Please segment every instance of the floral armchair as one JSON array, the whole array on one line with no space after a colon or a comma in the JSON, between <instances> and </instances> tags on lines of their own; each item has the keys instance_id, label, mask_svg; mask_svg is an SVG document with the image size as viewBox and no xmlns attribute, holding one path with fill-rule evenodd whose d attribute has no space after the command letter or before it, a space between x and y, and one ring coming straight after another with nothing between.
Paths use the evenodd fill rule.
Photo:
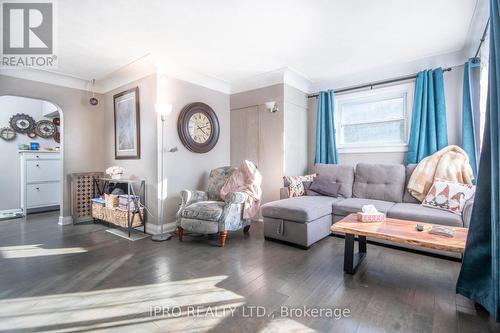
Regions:
<instances>
[{"instance_id":1,"label":"floral armchair","mask_svg":"<svg viewBox=\"0 0 500 333\"><path fill-rule=\"evenodd\" d=\"M207 191L189 190L185 190L181 191L182 202L177 214L176 220L178 231L179 240L182 241L184 231L205 234L209 234L220 233L220 246L224 247L228 231L233 231L244 229L245 234L249 230L251 221L243 218L243 206L246 198L246 194L239 192L233 192L229 193L225 196L225 200L222 200L219 193L225 182L235 168L231 167L222 167L213 170L210 172Z\"/></svg>"}]
</instances>

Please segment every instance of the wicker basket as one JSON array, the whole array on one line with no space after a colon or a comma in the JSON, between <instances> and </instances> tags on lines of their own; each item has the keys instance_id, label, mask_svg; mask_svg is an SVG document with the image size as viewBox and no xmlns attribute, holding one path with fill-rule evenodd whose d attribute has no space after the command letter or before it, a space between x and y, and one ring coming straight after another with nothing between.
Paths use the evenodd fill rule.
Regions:
<instances>
[{"instance_id":1,"label":"wicker basket","mask_svg":"<svg viewBox=\"0 0 500 333\"><path fill-rule=\"evenodd\" d=\"M103 210L103 216L102 220L103 220L107 222L115 224L114 223L114 208L109 208L105 207Z\"/></svg>"},{"instance_id":2,"label":"wicker basket","mask_svg":"<svg viewBox=\"0 0 500 333\"><path fill-rule=\"evenodd\" d=\"M120 226L126 228L128 227L128 222L127 217L128 209L117 208L113 210L114 212L114 220L112 223ZM144 209L140 208L139 212L134 213L133 211L130 211L130 216L132 220L132 227L136 227L141 225L142 224L141 219L140 217L144 218Z\"/></svg>"},{"instance_id":3,"label":"wicker basket","mask_svg":"<svg viewBox=\"0 0 500 333\"><path fill-rule=\"evenodd\" d=\"M113 208L117 207L119 203L119 199L117 195L105 194L105 200L107 209L108 208Z\"/></svg>"},{"instance_id":4,"label":"wicker basket","mask_svg":"<svg viewBox=\"0 0 500 333\"><path fill-rule=\"evenodd\" d=\"M104 217L104 211L105 209L104 204L95 202L92 202L92 216L93 218L102 220Z\"/></svg>"}]
</instances>

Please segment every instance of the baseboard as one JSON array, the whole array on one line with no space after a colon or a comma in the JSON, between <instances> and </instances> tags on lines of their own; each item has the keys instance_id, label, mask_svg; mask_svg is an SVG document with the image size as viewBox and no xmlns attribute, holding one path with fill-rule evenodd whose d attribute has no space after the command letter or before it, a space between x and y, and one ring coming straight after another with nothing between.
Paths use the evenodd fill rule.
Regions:
<instances>
[{"instance_id":1,"label":"baseboard","mask_svg":"<svg viewBox=\"0 0 500 333\"><path fill-rule=\"evenodd\" d=\"M161 225L150 223L146 223L146 231L147 233L152 235L164 233L171 233L175 232L176 228L176 222L170 222L163 225L163 232Z\"/></svg>"},{"instance_id":2,"label":"baseboard","mask_svg":"<svg viewBox=\"0 0 500 333\"><path fill-rule=\"evenodd\" d=\"M73 220L72 216L59 216L59 219L58 224L61 225L68 225L73 224Z\"/></svg>"}]
</instances>

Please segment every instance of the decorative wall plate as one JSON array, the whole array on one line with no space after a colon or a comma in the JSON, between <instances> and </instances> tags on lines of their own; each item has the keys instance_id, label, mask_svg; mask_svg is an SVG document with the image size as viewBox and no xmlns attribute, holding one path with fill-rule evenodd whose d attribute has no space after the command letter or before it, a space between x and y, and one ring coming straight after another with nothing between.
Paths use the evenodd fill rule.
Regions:
<instances>
[{"instance_id":1,"label":"decorative wall plate","mask_svg":"<svg viewBox=\"0 0 500 333\"><path fill-rule=\"evenodd\" d=\"M30 133L34 130L35 126L35 120L30 116L26 114L16 114L10 118L10 124L11 128L15 130L16 132L26 134Z\"/></svg>"},{"instance_id":2,"label":"decorative wall plate","mask_svg":"<svg viewBox=\"0 0 500 333\"><path fill-rule=\"evenodd\" d=\"M219 135L219 122L216 114L212 108L206 104L199 102L189 104L182 109L178 119L178 133L181 140L185 147L191 151L197 153L205 153L214 148L218 141Z\"/></svg>"},{"instance_id":3,"label":"decorative wall plate","mask_svg":"<svg viewBox=\"0 0 500 333\"><path fill-rule=\"evenodd\" d=\"M32 139L36 138L37 136L36 132L33 130L32 132L28 133L27 134L28 137Z\"/></svg>"},{"instance_id":4,"label":"decorative wall plate","mask_svg":"<svg viewBox=\"0 0 500 333\"><path fill-rule=\"evenodd\" d=\"M11 128L9 127L5 127L0 129L0 137L5 140L8 141L14 140L16 136L16 132Z\"/></svg>"},{"instance_id":5,"label":"decorative wall plate","mask_svg":"<svg viewBox=\"0 0 500 333\"><path fill-rule=\"evenodd\" d=\"M47 120L41 120L36 123L35 131L37 135L43 138L49 138L53 136L56 131L57 133L57 128L55 124L51 121Z\"/></svg>"},{"instance_id":6,"label":"decorative wall plate","mask_svg":"<svg viewBox=\"0 0 500 333\"><path fill-rule=\"evenodd\" d=\"M58 131L54 133L53 138L56 143L60 143L60 132Z\"/></svg>"}]
</instances>

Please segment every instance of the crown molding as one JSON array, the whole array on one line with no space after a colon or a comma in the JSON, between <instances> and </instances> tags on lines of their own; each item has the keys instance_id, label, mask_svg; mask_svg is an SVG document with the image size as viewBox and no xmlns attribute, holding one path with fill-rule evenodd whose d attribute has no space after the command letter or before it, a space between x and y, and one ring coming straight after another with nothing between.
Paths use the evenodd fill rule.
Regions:
<instances>
[{"instance_id":1,"label":"crown molding","mask_svg":"<svg viewBox=\"0 0 500 333\"><path fill-rule=\"evenodd\" d=\"M487 22L489 17L489 2L486 0L477 0L473 15L472 15L465 41L463 49L469 58L474 56L476 51L478 47Z\"/></svg>"},{"instance_id":2,"label":"crown molding","mask_svg":"<svg viewBox=\"0 0 500 333\"><path fill-rule=\"evenodd\" d=\"M231 90L230 87L230 83L222 79L200 73L191 69L184 67L176 65L157 65L157 74L160 76L165 76L181 80L213 90L226 94L230 94Z\"/></svg>"},{"instance_id":3,"label":"crown molding","mask_svg":"<svg viewBox=\"0 0 500 333\"><path fill-rule=\"evenodd\" d=\"M67 75L61 73L44 70L40 69L24 68L16 69L18 68L2 68L0 71L0 75L8 76L32 81L46 83L58 86L76 89L81 90L88 90L89 86L89 81Z\"/></svg>"},{"instance_id":4,"label":"crown molding","mask_svg":"<svg viewBox=\"0 0 500 333\"><path fill-rule=\"evenodd\" d=\"M104 94L123 86L129 83L140 79L150 75L156 73L156 67L152 58L149 54L143 56L126 65L98 80L97 80L94 88L96 92Z\"/></svg>"},{"instance_id":5,"label":"crown molding","mask_svg":"<svg viewBox=\"0 0 500 333\"><path fill-rule=\"evenodd\" d=\"M312 83L308 78L288 67L278 69L231 82L231 94L262 88L277 84L287 84L307 93L309 92Z\"/></svg>"},{"instance_id":6,"label":"crown molding","mask_svg":"<svg viewBox=\"0 0 500 333\"><path fill-rule=\"evenodd\" d=\"M338 89L376 81L380 81L413 74L425 69L440 67L455 67L463 65L470 55L465 54L464 50L440 55L431 56L421 59L399 64L382 66L377 68L347 75L336 78L332 80L325 80L314 82L311 86L310 93L331 89Z\"/></svg>"}]
</instances>

